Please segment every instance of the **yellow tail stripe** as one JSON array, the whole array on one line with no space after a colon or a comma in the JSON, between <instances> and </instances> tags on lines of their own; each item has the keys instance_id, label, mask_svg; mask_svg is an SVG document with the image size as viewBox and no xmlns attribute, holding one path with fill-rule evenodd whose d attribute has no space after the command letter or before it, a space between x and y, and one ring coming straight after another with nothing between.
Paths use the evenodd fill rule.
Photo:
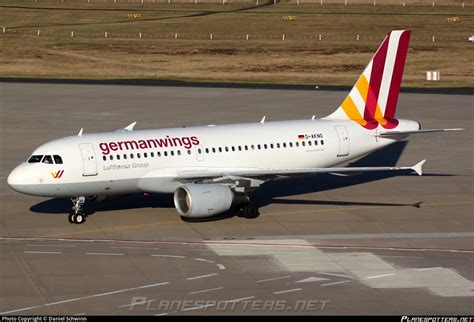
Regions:
<instances>
[{"instance_id":1,"label":"yellow tail stripe","mask_svg":"<svg viewBox=\"0 0 474 322\"><path fill-rule=\"evenodd\" d=\"M356 84L356 88L357 88L365 104L366 104L369 88L369 84L366 77L362 75ZM385 120L381 111L380 105L377 102L374 119L380 124L384 125L387 124L387 120Z\"/></svg>"},{"instance_id":2,"label":"yellow tail stripe","mask_svg":"<svg viewBox=\"0 0 474 322\"><path fill-rule=\"evenodd\" d=\"M366 103L368 94L369 84L365 76L363 75L361 75L360 79L357 81L356 86L364 102L365 105ZM362 107L365 108L365 107L366 106Z\"/></svg>"},{"instance_id":3,"label":"yellow tail stripe","mask_svg":"<svg viewBox=\"0 0 474 322\"><path fill-rule=\"evenodd\" d=\"M348 95L341 105L347 116L352 120L357 122L361 125L366 125L367 123L363 118L360 113L351 97L349 96Z\"/></svg>"}]
</instances>

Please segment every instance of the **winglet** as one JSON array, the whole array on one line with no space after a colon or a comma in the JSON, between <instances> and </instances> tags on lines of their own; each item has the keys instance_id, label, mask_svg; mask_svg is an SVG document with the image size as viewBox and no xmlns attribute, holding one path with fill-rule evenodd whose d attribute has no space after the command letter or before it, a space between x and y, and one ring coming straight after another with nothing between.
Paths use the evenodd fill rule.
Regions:
<instances>
[{"instance_id":1,"label":"winglet","mask_svg":"<svg viewBox=\"0 0 474 322\"><path fill-rule=\"evenodd\" d=\"M417 174L421 176L422 174L422 168L423 164L427 161L425 160L423 160L421 161L415 165L410 168L417 173Z\"/></svg>"},{"instance_id":2,"label":"winglet","mask_svg":"<svg viewBox=\"0 0 474 322\"><path fill-rule=\"evenodd\" d=\"M136 122L134 122L132 123L126 127L124 129L128 131L133 131L134 126L138 123Z\"/></svg>"},{"instance_id":3,"label":"winglet","mask_svg":"<svg viewBox=\"0 0 474 322\"><path fill-rule=\"evenodd\" d=\"M83 128L82 127L78 134L78 136L82 136L83 132Z\"/></svg>"},{"instance_id":4,"label":"winglet","mask_svg":"<svg viewBox=\"0 0 474 322\"><path fill-rule=\"evenodd\" d=\"M266 123L265 122L266 116L263 116L263 117L260 122L262 124Z\"/></svg>"}]
</instances>

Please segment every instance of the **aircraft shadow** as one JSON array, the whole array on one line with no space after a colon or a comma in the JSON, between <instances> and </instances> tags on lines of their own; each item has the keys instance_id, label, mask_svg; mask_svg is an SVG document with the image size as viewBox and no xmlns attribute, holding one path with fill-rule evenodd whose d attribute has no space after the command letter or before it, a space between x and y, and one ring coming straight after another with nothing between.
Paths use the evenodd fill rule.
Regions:
<instances>
[{"instance_id":1,"label":"aircraft shadow","mask_svg":"<svg viewBox=\"0 0 474 322\"><path fill-rule=\"evenodd\" d=\"M283 198L303 194L314 193L363 184L402 175L414 175L409 170L393 172L371 172L363 174L350 176L339 176L327 174L271 181L264 184L256 191L251 193L250 197L259 208L273 203L288 204L324 205L349 206L407 206L420 207L422 201L414 204L399 203L391 203L327 200L302 200ZM100 212L119 210L147 208L174 208L172 194L133 194L124 197L102 202L88 201L85 205L85 213L89 215ZM371 166L395 166L399 160L408 142L400 141L370 154L348 164L348 166L358 167ZM29 210L34 213L45 214L70 214L72 204L68 199L54 198L33 205ZM208 218L196 219L183 218L184 221L191 222L213 221L226 219L236 215L234 210L220 215ZM452 176L449 174L423 174L437 176Z\"/></svg>"}]
</instances>

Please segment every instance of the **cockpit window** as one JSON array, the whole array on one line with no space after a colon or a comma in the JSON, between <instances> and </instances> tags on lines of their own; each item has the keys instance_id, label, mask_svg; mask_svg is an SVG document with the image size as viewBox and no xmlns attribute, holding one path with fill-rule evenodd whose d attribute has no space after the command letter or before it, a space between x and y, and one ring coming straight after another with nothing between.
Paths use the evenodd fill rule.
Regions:
<instances>
[{"instance_id":1,"label":"cockpit window","mask_svg":"<svg viewBox=\"0 0 474 322\"><path fill-rule=\"evenodd\" d=\"M63 162L61 156L57 155L53 155L54 161L56 164L63 164Z\"/></svg>"},{"instance_id":2,"label":"cockpit window","mask_svg":"<svg viewBox=\"0 0 474 322\"><path fill-rule=\"evenodd\" d=\"M28 159L28 163L37 163L41 162L41 161L43 157L43 155L33 155Z\"/></svg>"},{"instance_id":3,"label":"cockpit window","mask_svg":"<svg viewBox=\"0 0 474 322\"><path fill-rule=\"evenodd\" d=\"M51 164L53 164L53 161L51 156L49 155L45 155L43 158L42 163Z\"/></svg>"}]
</instances>

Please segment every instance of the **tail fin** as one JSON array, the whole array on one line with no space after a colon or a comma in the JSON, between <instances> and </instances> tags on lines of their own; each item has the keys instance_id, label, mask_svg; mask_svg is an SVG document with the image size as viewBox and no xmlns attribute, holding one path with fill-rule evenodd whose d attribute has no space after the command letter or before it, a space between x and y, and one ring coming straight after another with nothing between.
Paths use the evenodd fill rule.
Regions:
<instances>
[{"instance_id":1,"label":"tail fin","mask_svg":"<svg viewBox=\"0 0 474 322\"><path fill-rule=\"evenodd\" d=\"M395 115L400 88L407 52L411 31L409 30L403 30L399 31L392 31L388 34L348 95L339 108L325 119L349 119L358 123L362 126L368 129L374 129L380 124L386 129L394 129L398 124Z\"/></svg>"}]
</instances>

